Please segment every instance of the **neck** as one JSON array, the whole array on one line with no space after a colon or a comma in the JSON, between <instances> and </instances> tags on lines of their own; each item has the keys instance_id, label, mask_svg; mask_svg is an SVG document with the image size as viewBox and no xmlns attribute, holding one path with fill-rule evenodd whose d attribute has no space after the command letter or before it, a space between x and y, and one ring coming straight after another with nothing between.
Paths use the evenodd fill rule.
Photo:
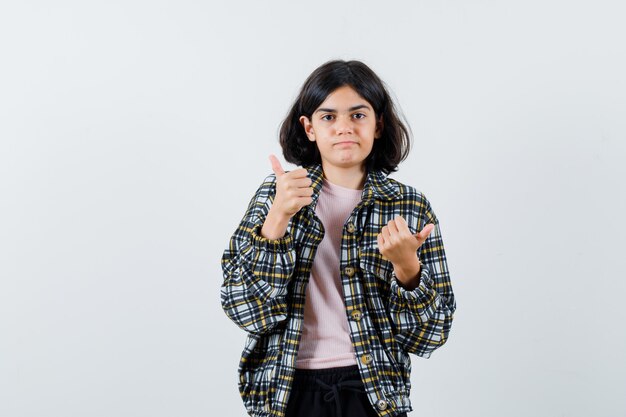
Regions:
<instances>
[{"instance_id":1,"label":"neck","mask_svg":"<svg viewBox=\"0 0 626 417\"><path fill-rule=\"evenodd\" d=\"M363 163L359 166L345 167L338 167L322 163L324 177L333 184L352 189L363 189L366 177L366 171Z\"/></svg>"}]
</instances>

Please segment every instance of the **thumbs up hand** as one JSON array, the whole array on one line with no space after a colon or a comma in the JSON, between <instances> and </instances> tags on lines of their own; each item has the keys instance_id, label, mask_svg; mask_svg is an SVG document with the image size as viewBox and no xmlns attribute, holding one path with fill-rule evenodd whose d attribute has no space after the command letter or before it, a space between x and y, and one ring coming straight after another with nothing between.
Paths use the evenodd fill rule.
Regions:
<instances>
[{"instance_id":1,"label":"thumbs up hand","mask_svg":"<svg viewBox=\"0 0 626 417\"><path fill-rule=\"evenodd\" d=\"M299 211L303 207L311 203L312 201L313 190L311 186L312 182L307 176L307 170L303 167L286 173L280 163L276 156L272 154L269 158L271 162L273 172L276 174L276 195L272 206L270 210L276 210L285 216L291 217Z\"/></svg>"},{"instance_id":2,"label":"thumbs up hand","mask_svg":"<svg viewBox=\"0 0 626 417\"><path fill-rule=\"evenodd\" d=\"M427 224L421 231L414 235L409 229L406 220L401 216L396 216L394 219L389 221L387 225L383 227L377 238L378 242L378 249L381 254L393 264L396 275L401 284L409 289L415 288L419 282L418 278L421 270L421 265L417 255L417 250L425 241L434 228L434 224Z\"/></svg>"},{"instance_id":3,"label":"thumbs up hand","mask_svg":"<svg viewBox=\"0 0 626 417\"><path fill-rule=\"evenodd\" d=\"M276 193L272 204L270 208L261 230L261 235L266 238L271 239L277 239L285 235L290 218L306 205L310 204L312 201L313 190L311 186L312 182L307 176L307 171L303 168L297 169L286 173L275 155L270 155L269 159L271 163L272 169L276 176Z\"/></svg>"}]
</instances>

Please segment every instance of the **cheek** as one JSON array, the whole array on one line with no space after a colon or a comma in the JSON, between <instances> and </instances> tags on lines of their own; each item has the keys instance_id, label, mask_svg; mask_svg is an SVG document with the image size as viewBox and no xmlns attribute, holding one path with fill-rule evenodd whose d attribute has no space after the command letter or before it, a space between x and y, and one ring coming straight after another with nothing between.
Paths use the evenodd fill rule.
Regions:
<instances>
[{"instance_id":1,"label":"cheek","mask_svg":"<svg viewBox=\"0 0 626 417\"><path fill-rule=\"evenodd\" d=\"M369 123L358 126L357 128L362 134L373 137L375 135L376 131L376 126L374 122L369 122Z\"/></svg>"},{"instance_id":2,"label":"cheek","mask_svg":"<svg viewBox=\"0 0 626 417\"><path fill-rule=\"evenodd\" d=\"M322 137L326 136L329 130L329 128L320 124L316 124L312 126L312 127L316 137Z\"/></svg>"}]
</instances>

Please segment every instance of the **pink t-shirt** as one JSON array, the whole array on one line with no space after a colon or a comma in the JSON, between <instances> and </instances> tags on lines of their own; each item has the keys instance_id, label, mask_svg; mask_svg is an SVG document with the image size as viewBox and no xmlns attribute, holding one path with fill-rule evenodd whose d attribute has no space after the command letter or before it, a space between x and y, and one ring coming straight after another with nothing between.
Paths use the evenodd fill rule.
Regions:
<instances>
[{"instance_id":1,"label":"pink t-shirt","mask_svg":"<svg viewBox=\"0 0 626 417\"><path fill-rule=\"evenodd\" d=\"M357 363L350 336L340 276L339 261L342 232L346 220L361 199L362 190L351 189L333 184L323 177L323 184L315 210L316 214L323 223L325 234L317 249L311 271L310 279L307 286L303 330L295 368L304 369L319 369L353 365Z\"/></svg>"}]
</instances>

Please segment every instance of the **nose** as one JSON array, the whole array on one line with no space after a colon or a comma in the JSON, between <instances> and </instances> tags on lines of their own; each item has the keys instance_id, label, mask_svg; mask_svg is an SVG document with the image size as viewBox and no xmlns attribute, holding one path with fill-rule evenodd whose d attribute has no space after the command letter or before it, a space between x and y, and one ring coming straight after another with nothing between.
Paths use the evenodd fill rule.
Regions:
<instances>
[{"instance_id":1,"label":"nose","mask_svg":"<svg viewBox=\"0 0 626 417\"><path fill-rule=\"evenodd\" d=\"M352 125L352 121L348 118L342 117L338 117L335 126L337 134L343 134L352 133L353 129Z\"/></svg>"}]
</instances>

